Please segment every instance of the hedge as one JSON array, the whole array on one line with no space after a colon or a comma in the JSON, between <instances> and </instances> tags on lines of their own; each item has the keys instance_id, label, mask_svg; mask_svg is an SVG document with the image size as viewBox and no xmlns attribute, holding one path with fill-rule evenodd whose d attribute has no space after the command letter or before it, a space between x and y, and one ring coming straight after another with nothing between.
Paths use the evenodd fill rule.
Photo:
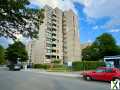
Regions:
<instances>
[{"instance_id":1,"label":"hedge","mask_svg":"<svg viewBox=\"0 0 120 90\"><path fill-rule=\"evenodd\" d=\"M72 70L74 71L87 70L94 70L98 67L103 66L105 66L105 63L104 62L96 61L83 61L85 62L81 61L75 61L77 62L73 62ZM66 65L54 64L52 66L49 64L35 64L34 63L33 68L40 69L55 69L55 70L59 69L57 70L62 69L69 70L70 69L71 71L71 68L68 68Z\"/></svg>"},{"instance_id":2,"label":"hedge","mask_svg":"<svg viewBox=\"0 0 120 90\"><path fill-rule=\"evenodd\" d=\"M40 69L46 69L50 68L50 65L46 64L35 64L34 63L33 68Z\"/></svg>"},{"instance_id":3,"label":"hedge","mask_svg":"<svg viewBox=\"0 0 120 90\"><path fill-rule=\"evenodd\" d=\"M65 68L65 66L64 65L56 64L51 65L49 64L35 64L34 63L33 68L40 69L44 69L57 68Z\"/></svg>"},{"instance_id":4,"label":"hedge","mask_svg":"<svg viewBox=\"0 0 120 90\"><path fill-rule=\"evenodd\" d=\"M105 66L105 63L104 62L96 61L83 61L85 62L81 61L82 62L79 61L75 61L77 62L73 62L73 66L72 69L73 71L86 70L94 70L98 67L103 66Z\"/></svg>"}]
</instances>

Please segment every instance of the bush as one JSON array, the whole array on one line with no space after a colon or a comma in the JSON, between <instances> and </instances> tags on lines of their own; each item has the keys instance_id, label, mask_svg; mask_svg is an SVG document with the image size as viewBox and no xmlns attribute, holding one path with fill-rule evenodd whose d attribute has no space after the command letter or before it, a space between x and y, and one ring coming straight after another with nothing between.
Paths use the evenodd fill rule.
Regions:
<instances>
[{"instance_id":1,"label":"bush","mask_svg":"<svg viewBox=\"0 0 120 90\"><path fill-rule=\"evenodd\" d=\"M50 65L46 64L35 64L34 63L33 68L40 69L46 69L50 68Z\"/></svg>"},{"instance_id":2,"label":"bush","mask_svg":"<svg viewBox=\"0 0 120 90\"><path fill-rule=\"evenodd\" d=\"M73 62L73 68L72 66L73 71L86 70L92 70L96 69L96 68L101 66L105 66L105 63L104 62L94 61L83 61L85 62L81 61L82 62L78 61L75 61L77 62Z\"/></svg>"},{"instance_id":3,"label":"bush","mask_svg":"<svg viewBox=\"0 0 120 90\"><path fill-rule=\"evenodd\" d=\"M54 68L65 68L65 65L54 64L53 67Z\"/></svg>"},{"instance_id":4,"label":"bush","mask_svg":"<svg viewBox=\"0 0 120 90\"><path fill-rule=\"evenodd\" d=\"M60 64L60 60L55 60L50 63L59 64Z\"/></svg>"}]
</instances>

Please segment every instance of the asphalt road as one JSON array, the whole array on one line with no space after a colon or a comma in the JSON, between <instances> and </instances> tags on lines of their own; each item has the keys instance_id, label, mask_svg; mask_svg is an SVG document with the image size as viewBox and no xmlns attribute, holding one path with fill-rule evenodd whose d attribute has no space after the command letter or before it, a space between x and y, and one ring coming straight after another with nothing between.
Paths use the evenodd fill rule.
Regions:
<instances>
[{"instance_id":1,"label":"asphalt road","mask_svg":"<svg viewBox=\"0 0 120 90\"><path fill-rule=\"evenodd\" d=\"M14 71L0 70L0 90L110 90L110 83L106 82L90 81L84 81L83 79L79 78L62 77L61 75L61 77L50 75L46 75L32 72L22 71Z\"/></svg>"}]
</instances>

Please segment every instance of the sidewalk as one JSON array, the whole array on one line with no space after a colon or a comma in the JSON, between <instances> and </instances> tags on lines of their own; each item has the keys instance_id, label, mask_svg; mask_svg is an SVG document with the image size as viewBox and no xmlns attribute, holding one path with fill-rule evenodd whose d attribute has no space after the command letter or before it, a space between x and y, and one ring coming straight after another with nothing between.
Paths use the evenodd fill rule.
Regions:
<instances>
[{"instance_id":1,"label":"sidewalk","mask_svg":"<svg viewBox=\"0 0 120 90\"><path fill-rule=\"evenodd\" d=\"M28 69L24 70L21 71L27 71L41 74L51 75L60 76L69 77L78 78L83 76L79 74L81 73L79 72L49 72L45 70L35 69Z\"/></svg>"}]
</instances>

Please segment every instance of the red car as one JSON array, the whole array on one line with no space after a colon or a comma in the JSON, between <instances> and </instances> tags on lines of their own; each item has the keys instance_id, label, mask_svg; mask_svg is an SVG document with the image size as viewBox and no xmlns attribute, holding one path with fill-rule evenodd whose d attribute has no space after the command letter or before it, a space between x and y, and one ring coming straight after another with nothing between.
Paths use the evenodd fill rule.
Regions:
<instances>
[{"instance_id":1,"label":"red car","mask_svg":"<svg viewBox=\"0 0 120 90\"><path fill-rule=\"evenodd\" d=\"M116 80L120 79L120 70L116 68L104 67L100 67L95 70L97 71L86 72L82 73L82 74L84 78L84 79L89 80L98 80L109 81Z\"/></svg>"}]
</instances>

